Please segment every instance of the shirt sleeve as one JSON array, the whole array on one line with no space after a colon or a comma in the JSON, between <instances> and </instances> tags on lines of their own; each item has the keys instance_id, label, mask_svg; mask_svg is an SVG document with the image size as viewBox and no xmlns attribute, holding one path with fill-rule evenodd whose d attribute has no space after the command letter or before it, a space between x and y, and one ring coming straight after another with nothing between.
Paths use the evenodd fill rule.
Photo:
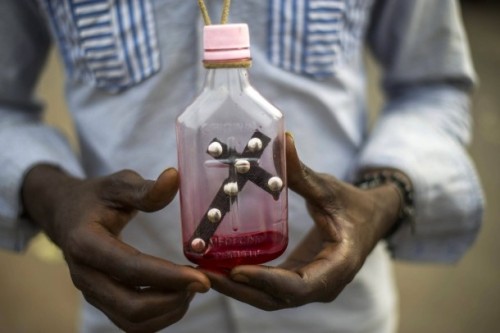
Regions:
<instances>
[{"instance_id":1,"label":"shirt sleeve","mask_svg":"<svg viewBox=\"0 0 500 333\"><path fill-rule=\"evenodd\" d=\"M415 191L415 234L407 223L388 241L395 258L419 261L452 262L459 260L473 242L481 225L484 203L484 198L474 166L465 149L471 137L470 92L475 87L476 80L457 2L452 0L381 0L376 4L368 34L368 42L372 52L383 69L383 85L386 97L386 104L360 155L358 169L370 167L392 167L402 170L411 178Z\"/></svg>"},{"instance_id":2,"label":"shirt sleeve","mask_svg":"<svg viewBox=\"0 0 500 333\"><path fill-rule=\"evenodd\" d=\"M37 228L29 221L22 218L22 206L20 200L20 192L24 176L29 169L40 162L59 166L75 176L82 176L83 172L79 162L65 138L56 130L44 124L41 120L41 107L34 97L34 88L45 62L50 43L50 37L43 18L35 1L21 0L1 0L0 5L0 41L2 46L0 50L0 215L0 248L19 251L24 249L28 242L37 232Z\"/></svg>"}]
</instances>

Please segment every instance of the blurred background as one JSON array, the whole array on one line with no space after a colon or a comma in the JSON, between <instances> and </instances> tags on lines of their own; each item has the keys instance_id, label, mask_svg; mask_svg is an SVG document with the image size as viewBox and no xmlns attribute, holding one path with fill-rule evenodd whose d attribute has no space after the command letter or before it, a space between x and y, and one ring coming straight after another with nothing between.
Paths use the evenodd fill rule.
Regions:
<instances>
[{"instance_id":1,"label":"blurred background","mask_svg":"<svg viewBox=\"0 0 500 333\"><path fill-rule=\"evenodd\" d=\"M497 202L500 194L500 6L493 1L474 1L464 1L463 14L470 41L475 64L481 80L481 87L474 97L474 140L470 151L480 173L488 201L483 228L472 250L455 266L445 266L397 262L395 270L400 291L400 333L424 332L429 333L485 333L500 332L500 259L500 242L496 240L500 234L500 206ZM13 254L0 250L0 332L25 333L39 332L70 333L77 332L79 295L70 280L67 268L59 252L42 234L34 240L26 254ZM47 107L46 121L60 128L76 147L71 121L66 113L62 94L63 75L58 56L52 52L47 68L39 85L39 92ZM372 89L370 106L375 110L381 102L379 92ZM368 60L372 77L371 82L376 82L378 76L375 66Z\"/></svg>"}]
</instances>

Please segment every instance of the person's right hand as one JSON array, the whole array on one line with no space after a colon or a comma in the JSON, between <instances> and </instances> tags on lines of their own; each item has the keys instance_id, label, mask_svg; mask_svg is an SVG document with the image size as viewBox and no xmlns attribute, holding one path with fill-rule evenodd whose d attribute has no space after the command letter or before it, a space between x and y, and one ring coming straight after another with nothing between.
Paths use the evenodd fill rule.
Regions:
<instances>
[{"instance_id":1,"label":"person's right hand","mask_svg":"<svg viewBox=\"0 0 500 333\"><path fill-rule=\"evenodd\" d=\"M126 170L101 178L85 180L76 179L67 175L59 169L46 165L38 165L29 171L24 180L22 194L25 210L30 219L40 225L47 234L61 249L68 264L73 282L77 288L81 290L86 300L106 314L117 326L128 332L138 331L143 332L156 331L179 321L184 315L195 292L206 292L210 287L210 282L204 274L192 268L175 264L143 253L120 240L120 233L137 211L153 212L164 208L174 197L178 188L178 175L176 169L168 169L161 174L156 181L145 180L135 172Z\"/></svg>"}]
</instances>

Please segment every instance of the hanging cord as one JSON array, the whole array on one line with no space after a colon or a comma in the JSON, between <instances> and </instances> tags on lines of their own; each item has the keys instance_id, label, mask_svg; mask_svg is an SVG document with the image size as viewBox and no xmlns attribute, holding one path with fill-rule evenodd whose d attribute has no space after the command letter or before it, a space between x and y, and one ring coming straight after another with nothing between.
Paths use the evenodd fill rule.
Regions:
<instances>
[{"instance_id":1,"label":"hanging cord","mask_svg":"<svg viewBox=\"0 0 500 333\"><path fill-rule=\"evenodd\" d=\"M221 20L221 24L227 24L230 10L231 2L231 0L224 0L223 10L222 13Z\"/></svg>"},{"instance_id":2,"label":"hanging cord","mask_svg":"<svg viewBox=\"0 0 500 333\"><path fill-rule=\"evenodd\" d=\"M211 20L206 6L204 0L198 0L198 2L202 16L204 20L205 25L211 25Z\"/></svg>"},{"instance_id":3,"label":"hanging cord","mask_svg":"<svg viewBox=\"0 0 500 333\"><path fill-rule=\"evenodd\" d=\"M221 18L220 24L227 24L230 11L231 4L231 0L224 0L223 8ZM202 15L205 25L210 25L212 24L206 5L204 0L198 0L198 2Z\"/></svg>"}]
</instances>

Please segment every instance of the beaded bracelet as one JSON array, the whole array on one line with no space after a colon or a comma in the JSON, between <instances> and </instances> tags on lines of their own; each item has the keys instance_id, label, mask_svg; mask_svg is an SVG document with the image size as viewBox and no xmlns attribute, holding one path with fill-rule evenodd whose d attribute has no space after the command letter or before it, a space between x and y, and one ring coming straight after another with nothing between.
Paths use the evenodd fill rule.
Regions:
<instances>
[{"instance_id":1,"label":"beaded bracelet","mask_svg":"<svg viewBox=\"0 0 500 333\"><path fill-rule=\"evenodd\" d=\"M398 172L387 170L375 171L362 175L360 179L354 182L354 185L362 189L372 189L387 184L392 184L396 186L398 194L399 194L402 202L403 203L398 215L398 219L387 233L384 238L387 239L394 235L404 223L409 223L412 234L415 233L414 204L414 193L412 185L397 173Z\"/></svg>"}]
</instances>

